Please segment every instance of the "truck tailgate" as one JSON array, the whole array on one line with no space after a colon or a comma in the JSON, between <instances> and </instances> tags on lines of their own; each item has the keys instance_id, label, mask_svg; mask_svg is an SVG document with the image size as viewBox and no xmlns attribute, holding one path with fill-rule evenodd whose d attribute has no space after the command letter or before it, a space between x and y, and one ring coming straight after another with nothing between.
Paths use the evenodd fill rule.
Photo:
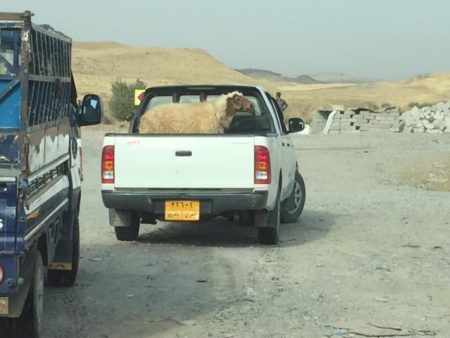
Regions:
<instances>
[{"instance_id":1,"label":"truck tailgate","mask_svg":"<svg viewBox=\"0 0 450 338\"><path fill-rule=\"evenodd\" d=\"M254 136L180 136L176 135L164 136L123 135L115 137L115 188L188 189L215 189L254 188Z\"/></svg>"}]
</instances>

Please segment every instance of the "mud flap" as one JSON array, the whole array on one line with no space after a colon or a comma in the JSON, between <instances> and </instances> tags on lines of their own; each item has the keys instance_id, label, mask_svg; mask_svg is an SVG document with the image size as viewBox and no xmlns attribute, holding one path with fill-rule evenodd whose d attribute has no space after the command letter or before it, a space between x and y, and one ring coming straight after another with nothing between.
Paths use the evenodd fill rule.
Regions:
<instances>
[{"instance_id":1,"label":"mud flap","mask_svg":"<svg viewBox=\"0 0 450 338\"><path fill-rule=\"evenodd\" d=\"M71 203L69 203L70 209L67 210L62 221L62 237L57 243L53 258L52 260L48 262L48 270L62 270L71 271L73 267L72 265L73 257L73 244L74 212L78 212L79 208L80 187L74 188L73 186L72 175L70 179Z\"/></svg>"},{"instance_id":2,"label":"mud flap","mask_svg":"<svg viewBox=\"0 0 450 338\"><path fill-rule=\"evenodd\" d=\"M48 270L72 270L73 248L73 214L74 210L70 210L65 213L62 223L63 228L62 231L62 237L58 242L56 246L53 260L48 264Z\"/></svg>"},{"instance_id":3,"label":"mud flap","mask_svg":"<svg viewBox=\"0 0 450 338\"><path fill-rule=\"evenodd\" d=\"M267 210L262 210L257 212L256 212L254 216L254 223L256 227L265 227L269 226L268 223L268 218L269 214Z\"/></svg>"},{"instance_id":4,"label":"mud flap","mask_svg":"<svg viewBox=\"0 0 450 338\"><path fill-rule=\"evenodd\" d=\"M129 211L126 211L109 208L109 221L111 226L116 227L125 227L132 226L132 221L133 213Z\"/></svg>"}]
</instances>

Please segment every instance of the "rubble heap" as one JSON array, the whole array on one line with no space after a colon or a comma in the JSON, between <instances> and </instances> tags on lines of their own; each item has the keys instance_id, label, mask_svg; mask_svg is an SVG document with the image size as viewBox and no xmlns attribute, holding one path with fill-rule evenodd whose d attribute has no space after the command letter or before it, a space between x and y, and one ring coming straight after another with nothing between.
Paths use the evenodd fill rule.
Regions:
<instances>
[{"instance_id":1,"label":"rubble heap","mask_svg":"<svg viewBox=\"0 0 450 338\"><path fill-rule=\"evenodd\" d=\"M442 102L432 106L420 108L416 107L413 108L409 111L403 113L399 120L398 131L418 133L426 132L431 133L450 133L450 101L448 102Z\"/></svg>"}]
</instances>

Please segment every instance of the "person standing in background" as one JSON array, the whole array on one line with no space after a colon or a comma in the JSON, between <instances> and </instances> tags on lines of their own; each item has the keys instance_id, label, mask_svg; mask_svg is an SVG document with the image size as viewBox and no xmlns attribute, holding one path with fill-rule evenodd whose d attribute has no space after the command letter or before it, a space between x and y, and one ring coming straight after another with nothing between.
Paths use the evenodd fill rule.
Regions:
<instances>
[{"instance_id":1,"label":"person standing in background","mask_svg":"<svg viewBox=\"0 0 450 338\"><path fill-rule=\"evenodd\" d=\"M276 94L276 100L280 108L283 112L288 108L288 106L287 102L283 99L281 98L281 94L282 93L278 92Z\"/></svg>"}]
</instances>

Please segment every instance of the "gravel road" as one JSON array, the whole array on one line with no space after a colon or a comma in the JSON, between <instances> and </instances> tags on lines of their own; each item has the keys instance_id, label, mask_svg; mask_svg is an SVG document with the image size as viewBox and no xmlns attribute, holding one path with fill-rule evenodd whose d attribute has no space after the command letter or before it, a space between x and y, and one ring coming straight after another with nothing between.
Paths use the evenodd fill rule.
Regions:
<instances>
[{"instance_id":1,"label":"gravel road","mask_svg":"<svg viewBox=\"0 0 450 338\"><path fill-rule=\"evenodd\" d=\"M66 289L46 288L44 337L76 338L83 337L113 338L182 337L357 337L374 335L419 337L428 336L450 338L450 135L371 133L367 134L295 136L295 144L307 190L305 210L297 223L282 226L281 244L274 246L258 245L254 228L241 228L223 219L200 223L163 223L142 226L139 240L131 243L118 242L108 224L107 212L101 201L99 178L99 159L103 133L97 129L84 129L83 134L84 177L81 217L81 257L79 278L76 287Z\"/></svg>"}]
</instances>

